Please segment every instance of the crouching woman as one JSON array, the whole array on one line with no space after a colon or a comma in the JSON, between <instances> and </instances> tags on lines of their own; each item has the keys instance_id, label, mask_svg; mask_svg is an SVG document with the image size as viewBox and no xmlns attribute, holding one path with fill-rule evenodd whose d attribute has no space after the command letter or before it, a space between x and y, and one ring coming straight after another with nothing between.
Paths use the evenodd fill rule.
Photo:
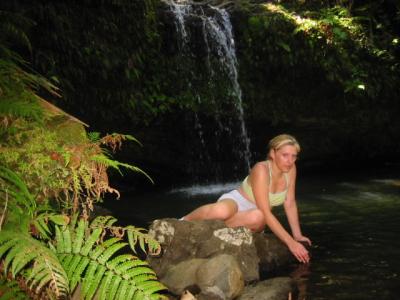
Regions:
<instances>
[{"instance_id":1,"label":"crouching woman","mask_svg":"<svg viewBox=\"0 0 400 300\"><path fill-rule=\"evenodd\" d=\"M249 174L238 188L222 195L215 203L207 204L196 209L182 218L187 221L211 219L216 219L223 220L227 226L232 227L244 226L254 231L262 231L267 225L277 237L284 242L295 257L301 262L306 263L311 259L308 252L301 242L311 245L310 239L303 235L301 231L298 212L295 195L296 173L296 166L295 162L300 151L300 145L294 137L286 134L275 136L269 143L268 156L266 160L258 162L253 166ZM272 212L272 207L284 204L284 208L292 234L289 234Z\"/></svg>"}]
</instances>

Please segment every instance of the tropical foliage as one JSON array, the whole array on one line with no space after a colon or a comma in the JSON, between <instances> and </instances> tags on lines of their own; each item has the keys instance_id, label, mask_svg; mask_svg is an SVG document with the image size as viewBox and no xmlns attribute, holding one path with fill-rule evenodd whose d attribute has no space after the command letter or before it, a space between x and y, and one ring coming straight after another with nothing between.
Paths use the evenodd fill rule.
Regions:
<instances>
[{"instance_id":1,"label":"tropical foliage","mask_svg":"<svg viewBox=\"0 0 400 300\"><path fill-rule=\"evenodd\" d=\"M2 299L7 299L11 294L13 299L19 295L28 295L36 299L64 299L73 294L79 284L78 292L83 299L92 299L96 293L102 299L157 299L161 297L157 292L165 288L156 280L156 275L143 260L129 253L137 251L137 243L143 253L156 253L160 251L158 243L151 239L142 229L131 226L123 227L113 225L117 219L110 217L98 217L90 223L87 219L92 204L91 195L98 200L100 195L79 193L75 199L79 205L75 209L69 210L68 193L74 194L74 184L80 185L80 178L75 182L64 177L63 186L67 189L60 195L44 191L39 184L46 184L25 175L35 193L31 193L28 187L17 173L3 165L10 165L9 153L3 148L0 172L0 201L1 213L0 226L1 230L0 241L0 263L2 291ZM14 169L19 171L22 164L27 163L36 170L36 176L45 175L46 160L42 161L43 166L31 164L45 148L41 148L36 152L28 151L23 144L20 149L25 149L24 156L19 157L19 163L15 159ZM104 169L109 165L118 168L120 164L108 158L102 158L101 152L97 152L97 163L102 164ZM101 187L107 191L111 190L107 183ZM55 186L50 186L45 191L52 191ZM56 206L51 200L59 199ZM116 135L110 139L116 143ZM117 254L122 250L126 254ZM65 210L64 214L56 213ZM129 244L129 249L123 250ZM78 169L76 174L83 171ZM85 186L91 193L90 187ZM88 172L84 176L91 176ZM90 183L96 182L92 178Z\"/></svg>"},{"instance_id":2,"label":"tropical foliage","mask_svg":"<svg viewBox=\"0 0 400 300\"><path fill-rule=\"evenodd\" d=\"M138 141L130 135L112 134L102 136L97 133L87 134L84 123L46 101L44 97L60 97L55 85L31 70L26 62L10 48L9 38L26 36L9 20L0 30L8 33L0 36L0 250L0 299L68 299L72 297L87 299L161 299L164 286L158 281L155 273L143 259L146 255L159 254L160 245L149 236L143 228L116 225L117 220L111 216L90 218L94 203L101 201L104 193L115 193L119 196L118 191L110 186L106 172L108 168L121 172L123 168L148 175L135 166L114 160L111 155L126 140ZM3 19L8 20L9 14L0 14Z\"/></svg>"},{"instance_id":3,"label":"tropical foliage","mask_svg":"<svg viewBox=\"0 0 400 300\"><path fill-rule=\"evenodd\" d=\"M136 229L111 226L116 220L110 217L98 217L90 223L86 220L74 218L70 221L63 215L58 215L45 213L38 216L35 221L31 223L31 229L38 235L34 237L26 232L17 231L9 226L3 228L0 240L0 256L3 260L2 271L10 278L17 278L25 284L25 289L36 295L40 295L41 299L54 298L68 298L74 291L79 294L81 299L92 299L95 295L100 299L160 299L159 291L165 289L163 285L158 282L155 274L146 262L131 254L120 254L116 253L128 245L123 239L124 235L139 237L141 247L147 243L152 247L141 249L150 253L159 252L159 247L155 241L144 235ZM113 237L105 238L106 234Z\"/></svg>"}]
</instances>

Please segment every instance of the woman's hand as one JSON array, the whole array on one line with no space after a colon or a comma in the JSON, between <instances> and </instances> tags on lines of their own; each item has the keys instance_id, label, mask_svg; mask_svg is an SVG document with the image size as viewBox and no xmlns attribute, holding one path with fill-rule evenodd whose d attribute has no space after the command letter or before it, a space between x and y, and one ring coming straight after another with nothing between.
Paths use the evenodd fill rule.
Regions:
<instances>
[{"instance_id":1,"label":"woman's hand","mask_svg":"<svg viewBox=\"0 0 400 300\"><path fill-rule=\"evenodd\" d=\"M295 236L294 239L299 242L306 242L310 247L311 245L312 244L310 239L309 238L302 235L298 236Z\"/></svg>"},{"instance_id":2,"label":"woman's hand","mask_svg":"<svg viewBox=\"0 0 400 300\"><path fill-rule=\"evenodd\" d=\"M300 242L293 240L293 242L288 245L288 247L289 249L296 258L299 261L303 263L307 263L310 261L310 257L308 252L306 249Z\"/></svg>"}]
</instances>

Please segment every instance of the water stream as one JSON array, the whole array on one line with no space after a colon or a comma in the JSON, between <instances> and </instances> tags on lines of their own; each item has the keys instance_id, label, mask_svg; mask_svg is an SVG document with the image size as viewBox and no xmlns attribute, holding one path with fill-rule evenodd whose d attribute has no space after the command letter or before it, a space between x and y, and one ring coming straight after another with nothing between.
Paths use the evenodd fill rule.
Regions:
<instances>
[{"instance_id":1,"label":"water stream","mask_svg":"<svg viewBox=\"0 0 400 300\"><path fill-rule=\"evenodd\" d=\"M297 186L297 196L303 232L313 240L311 265L297 267L283 275L295 277L301 292L298 300L346 300L350 299L375 300L387 300L400 299L400 226L400 178L396 172L392 171L380 173L371 170L364 174L353 173L327 174L316 176L300 177ZM123 221L140 226L147 226L148 222L156 218L173 217L179 218L199 205L214 201L222 192L230 190L240 183L231 182L204 186L200 185L172 188L161 192L138 195L127 193L122 195L123 200L110 202L110 209ZM284 226L288 226L281 206L273 210Z\"/></svg>"}]
</instances>

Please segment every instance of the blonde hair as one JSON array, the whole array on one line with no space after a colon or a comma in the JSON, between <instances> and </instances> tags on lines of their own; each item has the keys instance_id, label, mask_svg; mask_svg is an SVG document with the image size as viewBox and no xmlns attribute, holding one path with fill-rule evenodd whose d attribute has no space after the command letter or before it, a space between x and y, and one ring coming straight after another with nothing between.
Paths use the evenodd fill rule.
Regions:
<instances>
[{"instance_id":1,"label":"blonde hair","mask_svg":"<svg viewBox=\"0 0 400 300\"><path fill-rule=\"evenodd\" d=\"M268 144L268 158L270 158L270 152L273 150L278 150L284 146L288 145L292 145L296 148L297 152L300 152L301 148L296 138L291 135L287 134L281 134L271 139Z\"/></svg>"}]
</instances>

